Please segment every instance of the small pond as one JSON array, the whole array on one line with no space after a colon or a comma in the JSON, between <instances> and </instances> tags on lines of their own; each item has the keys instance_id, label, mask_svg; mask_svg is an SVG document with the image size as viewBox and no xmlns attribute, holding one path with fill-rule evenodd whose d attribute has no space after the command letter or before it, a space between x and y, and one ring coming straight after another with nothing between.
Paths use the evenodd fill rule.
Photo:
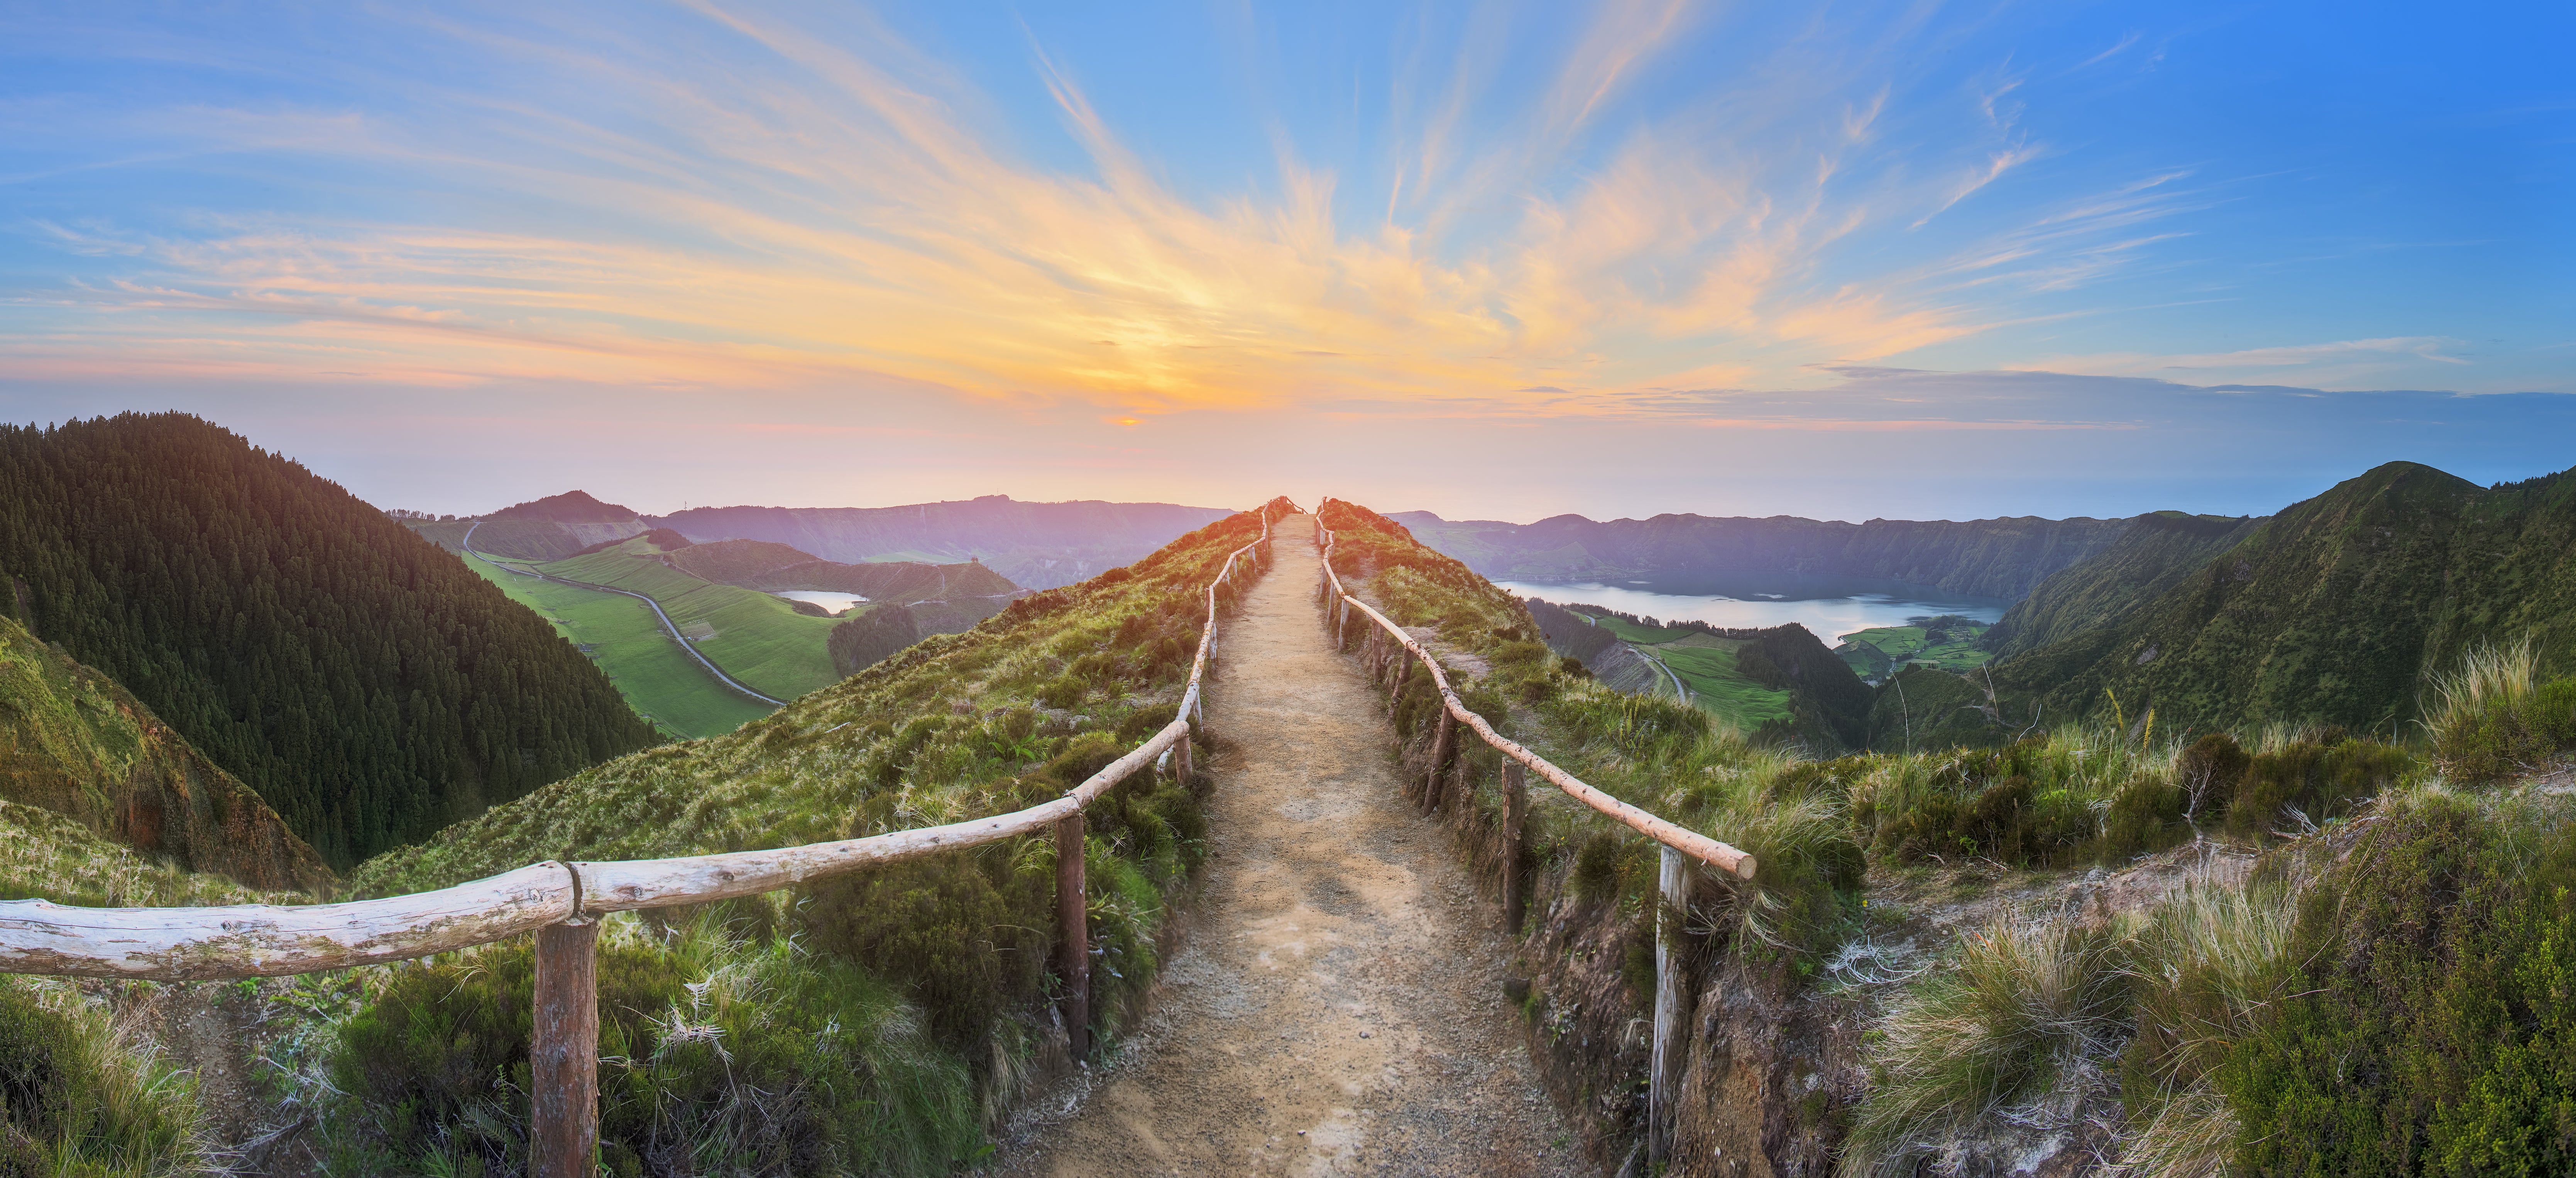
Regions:
<instances>
[{"instance_id":1,"label":"small pond","mask_svg":"<svg viewBox=\"0 0 2576 1178\"><path fill-rule=\"evenodd\" d=\"M795 591L775 591L773 595L788 599L816 604L836 615L866 601L864 597L844 592L799 590Z\"/></svg>"}]
</instances>

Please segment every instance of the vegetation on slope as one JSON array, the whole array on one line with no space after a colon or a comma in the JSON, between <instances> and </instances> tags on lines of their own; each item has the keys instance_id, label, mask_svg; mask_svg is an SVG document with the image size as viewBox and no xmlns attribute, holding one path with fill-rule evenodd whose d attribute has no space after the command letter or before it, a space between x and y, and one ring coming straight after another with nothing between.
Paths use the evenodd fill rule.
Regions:
<instances>
[{"instance_id":1,"label":"vegetation on slope","mask_svg":"<svg viewBox=\"0 0 2576 1178\"><path fill-rule=\"evenodd\" d=\"M2338 724L2357 731L2400 732L2426 713L2426 678L2481 644L2529 638L2540 667L2557 671L2576 667L2576 478L2563 474L2487 490L2421 465L2391 462L2259 523L2238 543L2116 620L2007 659L1993 666L1993 680L2009 714L2036 708L2064 717L2095 712L2115 694L2132 714L2153 707L2169 726L2209 729L2279 722Z\"/></svg>"},{"instance_id":2,"label":"vegetation on slope","mask_svg":"<svg viewBox=\"0 0 2576 1178\"><path fill-rule=\"evenodd\" d=\"M511 598L537 613L600 668L633 711L669 738L684 739L722 735L774 709L717 681L672 638L650 606L634 598L557 582L462 553L459 558Z\"/></svg>"},{"instance_id":3,"label":"vegetation on slope","mask_svg":"<svg viewBox=\"0 0 2576 1178\"><path fill-rule=\"evenodd\" d=\"M1028 839L847 876L683 919L621 920L601 964L603 993L619 993L642 1016L620 1027L629 1052L610 1093L620 1104L609 1140L654 1173L676 1149L764 1173L938 1172L974 1152L988 1123L1035 1071L1063 1064L1063 1032L1052 1023L1052 840ZM1229 553L1260 535L1260 515L1220 519L1127 568L1024 599L969 633L935 636L728 736L657 748L602 765L360 867L349 886L367 895L435 888L548 858L621 859L771 847L879 833L1018 809L1059 795L1172 719L1204 616L1203 590ZM364 1089L388 1100L416 1092L411 1113L350 1115L344 1150L413 1164L513 1165L509 1130L525 1107L506 1079L525 1061L520 1015L475 1024L474 1010L509 1011L523 950L494 948L447 963L404 967L363 998L302 1066L314 1099L383 1061ZM1104 1039L1124 1027L1153 976L1169 897L1198 863L1204 782L1138 773L1091 809L1086 853L1096 965L1093 1010ZM719 1030L749 1064L727 1072L707 1062ZM491 990L447 998L469 976Z\"/></svg>"},{"instance_id":4,"label":"vegetation on slope","mask_svg":"<svg viewBox=\"0 0 2576 1178\"><path fill-rule=\"evenodd\" d=\"M783 599L767 593L703 580L666 563L664 551L647 535L619 542L600 551L531 567L538 573L568 581L641 593L653 599L693 646L731 677L772 697L788 701L838 680L826 648L834 620L808 616Z\"/></svg>"},{"instance_id":5,"label":"vegetation on slope","mask_svg":"<svg viewBox=\"0 0 2576 1178\"><path fill-rule=\"evenodd\" d=\"M1582 660L1610 686L1653 694L1652 685L1626 682L1632 677L1605 672L1604 656L1617 655L1619 645L1655 661L1681 681L1694 703L1760 743L1797 743L1815 752L1835 752L1858 746L1864 738L1871 697L1867 686L1810 632L1796 624L1754 629L1721 628L1698 620L1662 622L1595 605L1560 606L1533 599L1524 604L1554 650Z\"/></svg>"},{"instance_id":6,"label":"vegetation on slope","mask_svg":"<svg viewBox=\"0 0 2576 1178\"><path fill-rule=\"evenodd\" d=\"M395 521L293 463L191 416L130 414L44 428L0 427L0 579L0 611L116 680L212 761L258 793L328 862L349 863L652 739L601 674L535 616Z\"/></svg>"},{"instance_id":7,"label":"vegetation on slope","mask_svg":"<svg viewBox=\"0 0 2576 1178\"><path fill-rule=\"evenodd\" d=\"M2117 622L2129 611L2171 589L2185 577L2250 536L2265 520L2197 515L2162 510L2134 517L2110 546L2050 576L2010 609L1984 638L1984 646L2007 657Z\"/></svg>"},{"instance_id":8,"label":"vegetation on slope","mask_svg":"<svg viewBox=\"0 0 2576 1178\"><path fill-rule=\"evenodd\" d=\"M170 861L179 870L222 874L254 888L327 891L335 879L319 858L256 794L211 762L114 681L37 641L16 622L0 617L0 798L63 815L89 831Z\"/></svg>"},{"instance_id":9,"label":"vegetation on slope","mask_svg":"<svg viewBox=\"0 0 2576 1178\"><path fill-rule=\"evenodd\" d=\"M1864 680L1875 684L1900 666L1920 664L1960 674L1984 664L1992 656L1979 644L1989 628L1986 623L1955 614L1909 618L1907 626L1875 627L1844 634L1834 649Z\"/></svg>"}]
</instances>

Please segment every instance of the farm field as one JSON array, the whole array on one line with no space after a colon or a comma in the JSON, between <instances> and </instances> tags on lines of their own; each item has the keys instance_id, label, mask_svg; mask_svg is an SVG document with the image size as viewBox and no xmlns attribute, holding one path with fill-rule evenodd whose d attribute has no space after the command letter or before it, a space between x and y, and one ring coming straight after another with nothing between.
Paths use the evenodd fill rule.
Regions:
<instances>
[{"instance_id":1,"label":"farm field","mask_svg":"<svg viewBox=\"0 0 2576 1178\"><path fill-rule=\"evenodd\" d=\"M508 572L477 556L465 556L467 565L549 621L558 633L578 645L591 646L590 654L633 709L667 735L687 739L722 735L768 713L773 709L719 684L669 638L648 606L637 600Z\"/></svg>"},{"instance_id":2,"label":"farm field","mask_svg":"<svg viewBox=\"0 0 2576 1178\"><path fill-rule=\"evenodd\" d=\"M1886 676L1892 668L1910 661L1953 672L1962 672L1982 665L1992 657L1991 653L1976 646L1989 624L1955 616L1921 619L1925 624L1872 628L1842 635L1835 651L1864 679L1875 680Z\"/></svg>"},{"instance_id":3,"label":"farm field","mask_svg":"<svg viewBox=\"0 0 2576 1178\"><path fill-rule=\"evenodd\" d=\"M1702 635L1693 635L1682 641L1645 648L1645 653L1660 660L1682 680L1699 706L1749 732L1769 721L1789 717L1791 692L1767 688L1743 676L1737 668L1734 644Z\"/></svg>"},{"instance_id":4,"label":"farm field","mask_svg":"<svg viewBox=\"0 0 2576 1178\"><path fill-rule=\"evenodd\" d=\"M594 554L533 566L548 574L650 595L682 630L693 635L712 629L712 636L696 642L697 649L726 672L752 688L785 701L839 681L827 649L829 631L842 619L812 617L797 612L788 602L765 592L705 581L650 559L651 542L639 538Z\"/></svg>"}]
</instances>

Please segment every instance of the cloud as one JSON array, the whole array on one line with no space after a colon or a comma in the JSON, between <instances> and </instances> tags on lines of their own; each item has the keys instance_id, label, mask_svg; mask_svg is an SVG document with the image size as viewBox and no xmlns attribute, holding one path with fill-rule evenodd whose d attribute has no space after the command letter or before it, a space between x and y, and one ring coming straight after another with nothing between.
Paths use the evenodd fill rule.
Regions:
<instances>
[{"instance_id":1,"label":"cloud","mask_svg":"<svg viewBox=\"0 0 2576 1178\"><path fill-rule=\"evenodd\" d=\"M418 60L271 62L272 67L365 70L383 105L362 112L193 105L173 116L188 142L251 174L326 173L408 216L207 208L179 225L39 224L35 239L104 267L102 279L11 302L0 358L54 375L219 373L317 380L352 373L439 385L514 380L690 386L732 393L865 382L1078 401L1134 416L1201 406L1296 404L1321 390L1400 399L1618 397L1707 383L1795 379L1808 364L1889 357L2014 321L2013 298L2100 281L2178 234L2143 227L2206 204L2171 173L2047 208L1925 259L1876 263L1884 242L2001 183L2042 150L2012 131L2014 76L1888 120L1920 16L1895 19L1854 47L1789 35L1757 53L1762 68L1646 114L1618 104L1704 18L1680 0L1621 0L1575 29L1526 101L1508 105L1510 28L1491 10L1473 17L1448 73L1394 78L1398 90L1448 96L1409 136L1386 221L1356 225L1339 213L1341 178L1282 149L1276 181L1226 196L1187 194L1089 98L1079 67L1036 47L1034 70L1082 164L1041 163L976 113L992 105L954 70L858 15L841 26L700 2L664 14L659 36L557 12L504 28L496 18L423 17L409 30ZM439 80L462 71L483 80L469 92ZM459 200L412 200L414 190L471 194Z\"/></svg>"},{"instance_id":2,"label":"cloud","mask_svg":"<svg viewBox=\"0 0 2576 1178\"><path fill-rule=\"evenodd\" d=\"M2466 341L2446 337L2424 336L2380 338L2258 348L2222 353L2176 354L2124 353L2044 357L2015 368L2092 375L2149 376L2217 385L2239 383L2282 384L2285 379L2327 390L2389 387L2394 381L2473 364L2472 360L2451 353L2468 346Z\"/></svg>"}]
</instances>

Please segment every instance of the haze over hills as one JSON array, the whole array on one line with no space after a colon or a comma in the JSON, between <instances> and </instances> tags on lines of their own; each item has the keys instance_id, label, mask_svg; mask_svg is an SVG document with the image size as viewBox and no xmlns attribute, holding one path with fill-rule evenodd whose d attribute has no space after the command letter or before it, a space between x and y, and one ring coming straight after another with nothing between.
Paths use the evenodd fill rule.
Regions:
<instances>
[{"instance_id":1,"label":"haze over hills","mask_svg":"<svg viewBox=\"0 0 2576 1178\"><path fill-rule=\"evenodd\" d=\"M1043 589L1067 585L1136 560L1185 533L1231 514L1228 510L1161 503L1115 503L1091 500L1050 503L1019 502L1001 494L967 500L877 508L714 507L692 509L650 520L653 525L672 527L697 542L746 538L784 544L824 560L847 563L902 559L945 564L977 559L1022 588Z\"/></svg>"},{"instance_id":2,"label":"haze over hills","mask_svg":"<svg viewBox=\"0 0 2576 1178\"><path fill-rule=\"evenodd\" d=\"M1522 525L1492 521L1448 521L1428 511L1391 513L1427 544L1491 578L1554 581L1640 576L1660 572L1735 572L1857 578L1915 584L1970 597L2019 599L2048 575L2106 548L2126 527L2123 519L2013 517L1956 522L1873 519L1861 524L1790 517L1750 518L1670 514L1602 522L1569 513Z\"/></svg>"}]
</instances>

